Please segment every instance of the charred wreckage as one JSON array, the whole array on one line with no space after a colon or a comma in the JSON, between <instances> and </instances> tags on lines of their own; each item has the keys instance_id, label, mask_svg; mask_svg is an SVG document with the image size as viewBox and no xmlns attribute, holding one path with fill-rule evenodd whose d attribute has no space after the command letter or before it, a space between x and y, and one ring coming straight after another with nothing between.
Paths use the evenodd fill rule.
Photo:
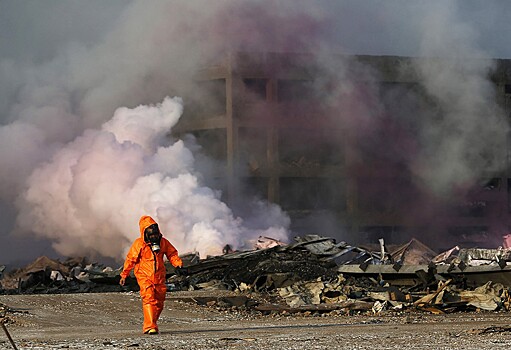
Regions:
<instances>
[{"instance_id":1,"label":"charred wreckage","mask_svg":"<svg viewBox=\"0 0 511 350\"><path fill-rule=\"evenodd\" d=\"M185 267L180 272L167 265L167 288L169 292L200 290L211 291L210 297L189 298L191 302L208 305L214 303L266 313L278 312L293 313L344 313L365 312L377 314L385 311L415 309L433 313L447 313L469 310L511 310L511 300L509 293L511 286L511 249L462 249L455 247L441 254L436 253L416 239L390 249L381 238L376 248L371 249L339 242L332 238L312 234L294 238L294 243L286 244L271 238L261 237L251 251L232 251L231 247L225 246L223 255L201 259L196 252L182 255ZM115 269L96 263L91 263L84 258L74 258L61 262L42 256L25 267L6 273L5 266L0 266L1 294L114 292L136 291L138 287L134 278L123 287L117 285L122 267ZM215 297L214 291L229 291L228 296ZM254 295L265 296L256 299Z\"/></svg>"}]
</instances>

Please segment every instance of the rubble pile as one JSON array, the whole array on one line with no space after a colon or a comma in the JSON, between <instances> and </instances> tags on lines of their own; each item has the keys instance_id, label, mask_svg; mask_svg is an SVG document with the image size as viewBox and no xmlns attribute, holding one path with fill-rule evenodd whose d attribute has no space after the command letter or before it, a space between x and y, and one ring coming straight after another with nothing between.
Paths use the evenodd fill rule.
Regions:
<instances>
[{"instance_id":1,"label":"rubble pile","mask_svg":"<svg viewBox=\"0 0 511 350\"><path fill-rule=\"evenodd\" d=\"M0 292L7 293L22 293L26 294L47 293L71 293L119 291L119 286L114 282L119 281L120 270L115 270L97 263L91 263L85 258L70 258L63 262L49 258L45 256L41 256L24 268L17 269L11 272L4 274L0 280Z\"/></svg>"},{"instance_id":2,"label":"rubble pile","mask_svg":"<svg viewBox=\"0 0 511 350\"><path fill-rule=\"evenodd\" d=\"M223 304L231 306L242 305L261 312L339 312L343 313L362 312L380 313L389 310L422 310L434 313L446 313L470 310L510 310L511 302L509 290L511 286L511 249L462 249L455 247L439 255L414 238L405 244L388 249L382 239L373 249L354 246L318 235L308 235L295 238L293 243L287 244L265 237L257 241L253 250L235 252L227 245L223 255L201 259L197 253L189 253L181 256L184 262L184 269L176 270L167 264L167 286L169 291L223 290L237 293L233 300L223 300ZM131 275L125 288L118 285L121 267L115 269L95 263L89 263L85 258L71 259L62 262L41 256L29 266L3 275L0 280L3 293L64 293L137 290L136 280ZM256 302L248 297L256 294L269 296ZM215 300L203 298L202 304L211 304Z\"/></svg>"},{"instance_id":3,"label":"rubble pile","mask_svg":"<svg viewBox=\"0 0 511 350\"><path fill-rule=\"evenodd\" d=\"M386 284L382 286L375 281L373 286L362 288L340 277L334 281L324 281L319 278L315 281L307 282L300 282L284 288L280 288L276 291L285 302L285 305L259 305L258 309L262 311L284 311L291 313L308 311L327 312L338 310L348 313L355 311L370 311L375 314L388 310L400 311L407 309L422 310L437 314L471 310L486 310L490 311L501 310L510 311L511 299L509 295L509 288L490 282L473 290L467 290L461 289L454 285L450 285L451 281L439 282L437 290L431 291L410 292L408 288L399 288Z\"/></svg>"},{"instance_id":4,"label":"rubble pile","mask_svg":"<svg viewBox=\"0 0 511 350\"><path fill-rule=\"evenodd\" d=\"M337 264L330 259L326 259L322 254L317 254L313 250L314 246L305 241L301 241L293 245L275 245L270 248L241 252L235 252L202 260L195 264L189 265L185 262L186 276L180 276L171 280L175 287L180 290L211 288L212 285L220 289L234 290L249 285L256 291L260 292L289 285L300 280L311 280L323 276L334 279L337 275Z\"/></svg>"}]
</instances>

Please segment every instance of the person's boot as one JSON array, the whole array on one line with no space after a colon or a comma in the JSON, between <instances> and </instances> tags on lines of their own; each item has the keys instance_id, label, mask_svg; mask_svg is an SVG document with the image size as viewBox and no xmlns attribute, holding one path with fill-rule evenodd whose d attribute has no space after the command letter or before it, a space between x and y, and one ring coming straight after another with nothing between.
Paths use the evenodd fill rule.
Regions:
<instances>
[{"instance_id":1,"label":"person's boot","mask_svg":"<svg viewBox=\"0 0 511 350\"><path fill-rule=\"evenodd\" d=\"M157 318L156 317L156 310L154 306L150 304L144 304L143 307L144 321L143 326L143 330L144 334L158 334L158 328L156 322Z\"/></svg>"}]
</instances>

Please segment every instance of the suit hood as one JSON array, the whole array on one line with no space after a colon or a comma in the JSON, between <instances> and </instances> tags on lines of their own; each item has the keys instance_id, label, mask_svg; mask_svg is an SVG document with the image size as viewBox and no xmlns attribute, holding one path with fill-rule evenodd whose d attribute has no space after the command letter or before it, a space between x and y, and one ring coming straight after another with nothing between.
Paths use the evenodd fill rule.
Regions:
<instances>
[{"instance_id":1,"label":"suit hood","mask_svg":"<svg viewBox=\"0 0 511 350\"><path fill-rule=\"evenodd\" d=\"M139 221L139 223L141 238L144 239L144 232L146 228L154 224L156 224L156 222L152 217L148 216L142 216Z\"/></svg>"}]
</instances>

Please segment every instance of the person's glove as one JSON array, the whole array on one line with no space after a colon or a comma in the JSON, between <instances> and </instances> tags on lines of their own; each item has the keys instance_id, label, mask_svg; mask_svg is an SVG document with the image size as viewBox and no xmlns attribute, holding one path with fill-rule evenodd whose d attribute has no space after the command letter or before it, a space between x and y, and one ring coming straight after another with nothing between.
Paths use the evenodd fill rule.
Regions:
<instances>
[{"instance_id":1,"label":"person's glove","mask_svg":"<svg viewBox=\"0 0 511 350\"><path fill-rule=\"evenodd\" d=\"M122 287L123 286L125 285L126 279L125 277L121 277L119 283Z\"/></svg>"},{"instance_id":2,"label":"person's glove","mask_svg":"<svg viewBox=\"0 0 511 350\"><path fill-rule=\"evenodd\" d=\"M181 266L182 267L175 267L175 274L178 276L186 276L188 272L187 269Z\"/></svg>"}]
</instances>

